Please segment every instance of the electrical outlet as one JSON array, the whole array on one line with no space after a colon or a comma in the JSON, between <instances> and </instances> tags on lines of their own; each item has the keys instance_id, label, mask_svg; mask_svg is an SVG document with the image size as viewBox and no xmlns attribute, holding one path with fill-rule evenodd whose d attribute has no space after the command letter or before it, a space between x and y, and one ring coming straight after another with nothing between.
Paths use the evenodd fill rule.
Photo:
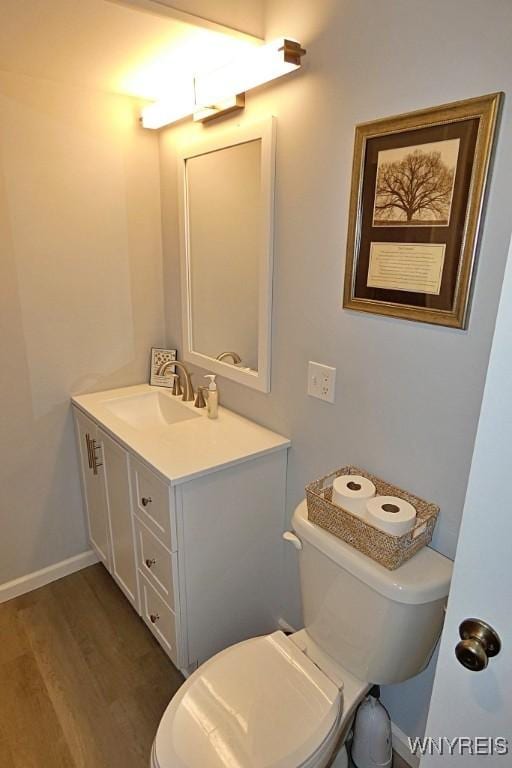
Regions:
<instances>
[{"instance_id":1,"label":"electrical outlet","mask_svg":"<svg viewBox=\"0 0 512 768\"><path fill-rule=\"evenodd\" d=\"M333 403L335 399L335 390L336 368L309 361L308 366L308 380L307 393L312 396L328 402Z\"/></svg>"}]
</instances>

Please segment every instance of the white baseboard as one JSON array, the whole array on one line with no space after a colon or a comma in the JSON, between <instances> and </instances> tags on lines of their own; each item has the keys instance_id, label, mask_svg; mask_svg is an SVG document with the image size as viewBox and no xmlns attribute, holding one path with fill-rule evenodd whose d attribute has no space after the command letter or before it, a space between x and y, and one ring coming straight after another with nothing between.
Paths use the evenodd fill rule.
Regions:
<instances>
[{"instance_id":1,"label":"white baseboard","mask_svg":"<svg viewBox=\"0 0 512 768\"><path fill-rule=\"evenodd\" d=\"M394 751L412 768L419 768L420 762L420 758L417 756L412 754L409 748L408 738L404 732L394 723L392 721L392 743Z\"/></svg>"},{"instance_id":2,"label":"white baseboard","mask_svg":"<svg viewBox=\"0 0 512 768\"><path fill-rule=\"evenodd\" d=\"M0 603L2 603L27 593L96 563L100 561L94 550L90 550L14 580L0 585Z\"/></svg>"}]
</instances>

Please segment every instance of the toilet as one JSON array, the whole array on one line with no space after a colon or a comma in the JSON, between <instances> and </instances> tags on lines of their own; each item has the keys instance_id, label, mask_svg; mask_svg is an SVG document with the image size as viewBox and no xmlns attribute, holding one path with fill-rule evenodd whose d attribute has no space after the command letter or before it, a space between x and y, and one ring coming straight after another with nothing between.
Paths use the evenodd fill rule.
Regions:
<instances>
[{"instance_id":1,"label":"toilet","mask_svg":"<svg viewBox=\"0 0 512 768\"><path fill-rule=\"evenodd\" d=\"M281 630L265 636L248 639L223 650L200 666L179 689L162 717L152 748L151 768L320 768L346 765L345 739L350 729L356 709L372 685L399 683L417 674L427 665L441 631L452 568L451 561L429 548L424 548L396 571L390 571L308 520L306 502L296 508L292 523L294 532L286 535L299 551L300 581L305 627L287 637Z\"/></svg>"}]
</instances>

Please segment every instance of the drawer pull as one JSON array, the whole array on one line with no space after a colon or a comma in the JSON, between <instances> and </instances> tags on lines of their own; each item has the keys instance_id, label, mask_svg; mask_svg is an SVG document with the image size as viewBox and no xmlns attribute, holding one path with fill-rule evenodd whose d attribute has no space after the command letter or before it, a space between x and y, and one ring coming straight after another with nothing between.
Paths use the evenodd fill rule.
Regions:
<instances>
[{"instance_id":1,"label":"drawer pull","mask_svg":"<svg viewBox=\"0 0 512 768\"><path fill-rule=\"evenodd\" d=\"M154 559L147 559L146 558L145 563L148 569L151 569L152 566L156 564L156 560Z\"/></svg>"},{"instance_id":2,"label":"drawer pull","mask_svg":"<svg viewBox=\"0 0 512 768\"><path fill-rule=\"evenodd\" d=\"M93 472L94 476L98 474L98 467L103 466L102 462L98 461L98 459L96 455L96 451L101 451L101 446L96 444L96 439L90 439L91 451L91 459Z\"/></svg>"},{"instance_id":3,"label":"drawer pull","mask_svg":"<svg viewBox=\"0 0 512 768\"><path fill-rule=\"evenodd\" d=\"M92 468L92 461L91 454L92 450L91 445L91 439L89 433L86 433L85 435L87 450L88 466L91 470Z\"/></svg>"},{"instance_id":4,"label":"drawer pull","mask_svg":"<svg viewBox=\"0 0 512 768\"><path fill-rule=\"evenodd\" d=\"M150 620L154 625L160 618L159 614L150 614Z\"/></svg>"},{"instance_id":5,"label":"drawer pull","mask_svg":"<svg viewBox=\"0 0 512 768\"><path fill-rule=\"evenodd\" d=\"M142 505L145 507L152 502L152 498L150 497L142 497L141 500Z\"/></svg>"}]
</instances>

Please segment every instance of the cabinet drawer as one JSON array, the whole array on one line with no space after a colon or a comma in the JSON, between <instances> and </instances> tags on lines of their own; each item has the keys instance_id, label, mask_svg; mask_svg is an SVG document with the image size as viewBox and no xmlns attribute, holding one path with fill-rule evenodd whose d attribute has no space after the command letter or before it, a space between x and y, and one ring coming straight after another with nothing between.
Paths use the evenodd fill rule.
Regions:
<instances>
[{"instance_id":1,"label":"cabinet drawer","mask_svg":"<svg viewBox=\"0 0 512 768\"><path fill-rule=\"evenodd\" d=\"M159 477L141 462L131 456L131 470L134 511L169 549L175 550L176 537L174 532L175 522L175 517L172 503L173 493L170 487Z\"/></svg>"},{"instance_id":2,"label":"cabinet drawer","mask_svg":"<svg viewBox=\"0 0 512 768\"><path fill-rule=\"evenodd\" d=\"M177 556L170 553L144 524L135 518L137 553L139 569L157 590L171 608L175 609L173 578L173 559Z\"/></svg>"},{"instance_id":3,"label":"cabinet drawer","mask_svg":"<svg viewBox=\"0 0 512 768\"><path fill-rule=\"evenodd\" d=\"M141 577L142 607L142 616L145 622L164 649L170 657L176 666L177 664L177 638L175 614L166 604L150 583L147 580L144 574L140 571Z\"/></svg>"}]
</instances>

